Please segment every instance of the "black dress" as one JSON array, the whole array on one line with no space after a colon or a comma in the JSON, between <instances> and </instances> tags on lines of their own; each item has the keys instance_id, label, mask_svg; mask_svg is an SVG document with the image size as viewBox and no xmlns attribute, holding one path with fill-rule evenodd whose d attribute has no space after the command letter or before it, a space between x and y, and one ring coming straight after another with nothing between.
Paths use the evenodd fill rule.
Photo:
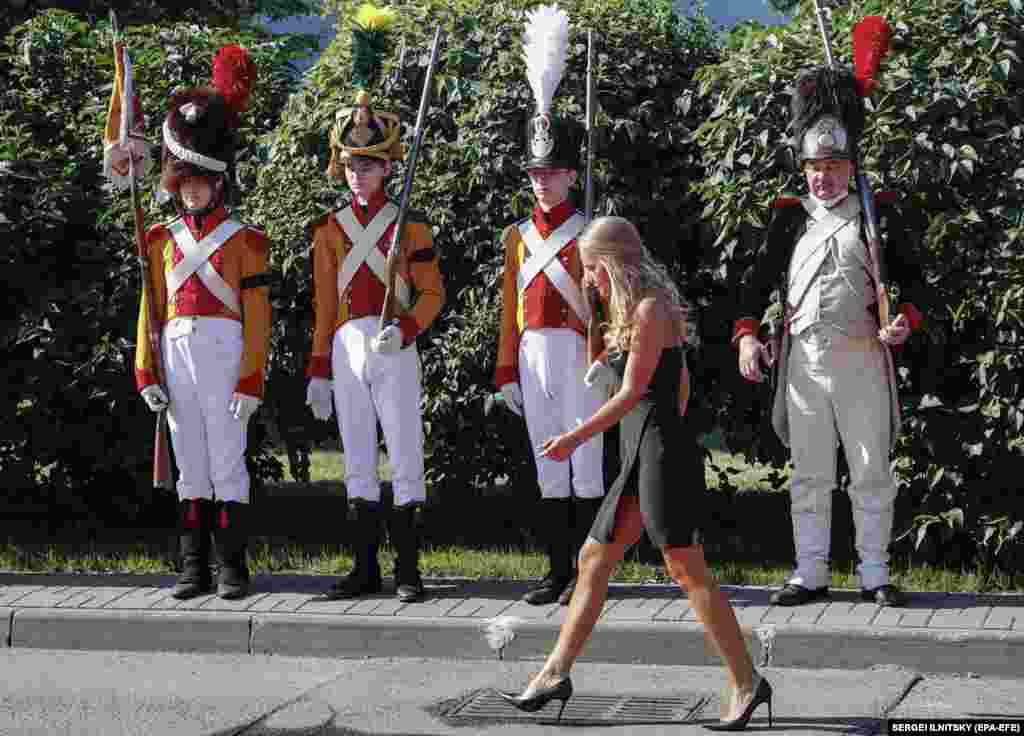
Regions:
<instances>
[{"instance_id":1,"label":"black dress","mask_svg":"<svg viewBox=\"0 0 1024 736\"><path fill-rule=\"evenodd\" d=\"M589 534L600 543L611 543L614 537L616 512L621 496L638 495L645 528L653 543L659 546L688 546L700 542L700 532L704 522L705 483L703 453L692 428L678 412L678 397L680 370L685 354L682 346L663 350L645 396L619 423L621 470L606 495ZM621 378L624 374L628 352L610 357L609 364Z\"/></svg>"}]
</instances>

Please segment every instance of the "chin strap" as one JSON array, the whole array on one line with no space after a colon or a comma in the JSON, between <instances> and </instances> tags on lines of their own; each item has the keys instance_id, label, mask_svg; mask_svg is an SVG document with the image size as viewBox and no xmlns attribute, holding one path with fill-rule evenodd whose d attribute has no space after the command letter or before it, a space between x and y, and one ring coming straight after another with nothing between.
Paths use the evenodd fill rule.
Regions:
<instances>
[{"instance_id":1,"label":"chin strap","mask_svg":"<svg viewBox=\"0 0 1024 736\"><path fill-rule=\"evenodd\" d=\"M202 228L205 217L212 213L222 205L225 199L226 189L224 185L225 179L219 176L213 188L213 194L209 202L205 207L199 208L189 208L185 207L179 193L174 195L174 201L176 209L180 215L192 217L195 220L197 227Z\"/></svg>"}]
</instances>

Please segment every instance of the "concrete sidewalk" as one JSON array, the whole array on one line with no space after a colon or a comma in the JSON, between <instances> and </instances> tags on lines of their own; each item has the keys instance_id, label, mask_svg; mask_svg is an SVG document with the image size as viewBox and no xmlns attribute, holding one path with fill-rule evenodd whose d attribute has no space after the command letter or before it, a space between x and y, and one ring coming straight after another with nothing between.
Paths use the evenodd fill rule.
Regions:
<instances>
[{"instance_id":1,"label":"concrete sidewalk","mask_svg":"<svg viewBox=\"0 0 1024 736\"><path fill-rule=\"evenodd\" d=\"M0 573L0 638L7 647L239 653L334 657L433 657L488 660L497 656L484 631L495 618L509 623L514 636L501 653L506 660L540 659L550 650L567 610L556 605L535 607L519 602L527 583L460 580L427 580L428 599L414 604L399 604L388 587L383 594L349 601L325 602L316 599L335 579L320 576L258 575L249 598L233 602L206 595L183 603L170 597L173 575L55 575ZM912 593L909 607L891 610L860 601L858 591L834 591L830 600L789 609L769 606L770 588L724 586L743 626L752 630L756 658L765 666L843 669L861 669L879 665L897 665L924 672L963 673L1018 677L1024 649L1024 596ZM689 665L718 664L686 598L674 585L612 585L609 599L582 660L614 664Z\"/></svg>"}]
</instances>

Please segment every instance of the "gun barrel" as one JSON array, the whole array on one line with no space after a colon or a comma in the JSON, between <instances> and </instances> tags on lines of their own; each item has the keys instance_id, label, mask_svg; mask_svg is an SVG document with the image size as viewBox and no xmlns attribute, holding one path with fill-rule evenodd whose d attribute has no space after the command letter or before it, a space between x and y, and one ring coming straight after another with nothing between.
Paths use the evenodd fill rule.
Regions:
<instances>
[{"instance_id":1,"label":"gun barrel","mask_svg":"<svg viewBox=\"0 0 1024 736\"><path fill-rule=\"evenodd\" d=\"M408 155L399 211L396 218L392 238L387 257L387 281L384 304L380 319L380 330L395 317L395 281L397 277L398 256L402 237L409 210L412 187L430 101L433 74L436 67L444 29L439 25L436 30L433 42L430 59L425 78L415 127L413 143Z\"/></svg>"},{"instance_id":2,"label":"gun barrel","mask_svg":"<svg viewBox=\"0 0 1024 736\"><path fill-rule=\"evenodd\" d=\"M588 224L593 218L594 210L593 172L593 156L595 111L595 88L593 64L594 48L594 35L592 30L588 30L587 35L586 102L586 127L587 145L585 175L585 220Z\"/></svg>"},{"instance_id":3,"label":"gun barrel","mask_svg":"<svg viewBox=\"0 0 1024 736\"><path fill-rule=\"evenodd\" d=\"M820 0L814 0L814 6L817 23L822 39L826 57L826 61L829 67L833 67L835 63L824 15L821 5Z\"/></svg>"}]
</instances>

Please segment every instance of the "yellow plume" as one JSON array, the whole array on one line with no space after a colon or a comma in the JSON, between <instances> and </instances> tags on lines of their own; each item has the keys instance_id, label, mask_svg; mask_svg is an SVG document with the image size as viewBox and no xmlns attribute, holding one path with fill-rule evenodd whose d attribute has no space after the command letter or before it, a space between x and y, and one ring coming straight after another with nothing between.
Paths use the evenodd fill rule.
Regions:
<instances>
[{"instance_id":1,"label":"yellow plume","mask_svg":"<svg viewBox=\"0 0 1024 736\"><path fill-rule=\"evenodd\" d=\"M355 25L362 29L367 31L382 30L386 30L392 26L397 19L397 12L394 8L388 7L378 7L370 3L364 3L357 12L355 19Z\"/></svg>"}]
</instances>

